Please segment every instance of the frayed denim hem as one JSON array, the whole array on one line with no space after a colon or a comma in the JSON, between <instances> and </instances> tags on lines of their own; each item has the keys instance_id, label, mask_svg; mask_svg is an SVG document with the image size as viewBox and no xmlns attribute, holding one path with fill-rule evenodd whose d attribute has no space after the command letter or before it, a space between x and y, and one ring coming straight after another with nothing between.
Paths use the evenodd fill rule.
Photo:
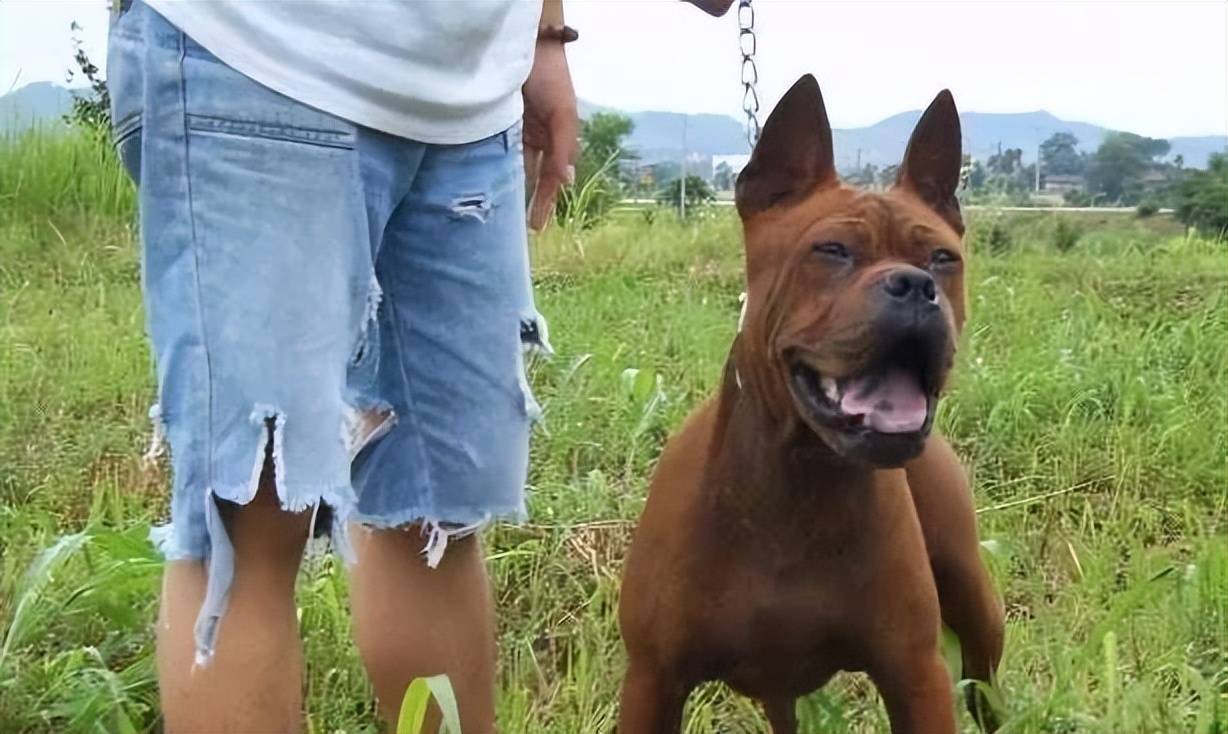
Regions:
<instances>
[{"instance_id":1,"label":"frayed denim hem","mask_svg":"<svg viewBox=\"0 0 1228 734\"><path fill-rule=\"evenodd\" d=\"M207 666L214 655L220 622L228 606L230 589L233 582L235 557L234 549L221 517L218 499L241 505L247 505L256 495L246 485L222 491L205 490L203 494L206 507L206 543L204 548L186 548L176 536L173 522L153 527L150 532L150 541L167 561L202 560L206 563L206 592L194 628L196 651L194 665ZM349 486L305 492L295 492L293 502L280 499L281 509L293 513L312 512L308 536L314 533L318 511L325 505L332 511L330 538L335 552L348 564L354 563L355 557L348 528L354 507L353 491ZM283 494L279 481L278 496Z\"/></svg>"},{"instance_id":2,"label":"frayed denim hem","mask_svg":"<svg viewBox=\"0 0 1228 734\"><path fill-rule=\"evenodd\" d=\"M472 512L448 513L446 517L451 518L461 515L472 520L443 519L438 512L427 512L418 507L387 515L373 516L356 512L351 515L350 520L373 530L383 530L418 525L426 539L422 552L429 568L436 568L442 559L450 541L461 539L483 530L492 524L501 521L519 523L526 521L529 516L525 507L523 503L515 507L492 512Z\"/></svg>"}]
</instances>

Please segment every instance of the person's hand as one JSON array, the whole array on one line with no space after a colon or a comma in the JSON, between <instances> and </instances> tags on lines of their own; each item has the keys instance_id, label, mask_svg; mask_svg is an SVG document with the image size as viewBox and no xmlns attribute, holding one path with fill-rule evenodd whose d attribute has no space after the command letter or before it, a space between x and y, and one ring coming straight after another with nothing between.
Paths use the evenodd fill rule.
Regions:
<instances>
[{"instance_id":1,"label":"person's hand","mask_svg":"<svg viewBox=\"0 0 1228 734\"><path fill-rule=\"evenodd\" d=\"M524 132L526 184L532 195L530 202L528 222L530 230L539 231L547 225L552 217L560 187L574 180L574 163L579 153L577 102L562 42L542 40L537 43L533 68L522 90L524 102Z\"/></svg>"}]
</instances>

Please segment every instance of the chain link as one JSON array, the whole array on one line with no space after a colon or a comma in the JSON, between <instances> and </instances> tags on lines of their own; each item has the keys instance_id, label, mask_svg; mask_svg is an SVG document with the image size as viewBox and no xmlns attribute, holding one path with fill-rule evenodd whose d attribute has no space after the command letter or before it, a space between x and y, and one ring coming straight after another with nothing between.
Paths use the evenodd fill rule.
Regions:
<instances>
[{"instance_id":1,"label":"chain link","mask_svg":"<svg viewBox=\"0 0 1228 734\"><path fill-rule=\"evenodd\" d=\"M758 116L760 106L757 90L758 75L755 58L757 44L754 28L754 10L750 0L739 0L738 10L739 36L739 46L742 58L741 71L741 81L743 88L742 108L746 116L746 132L749 145L753 149L759 137L760 127Z\"/></svg>"}]
</instances>

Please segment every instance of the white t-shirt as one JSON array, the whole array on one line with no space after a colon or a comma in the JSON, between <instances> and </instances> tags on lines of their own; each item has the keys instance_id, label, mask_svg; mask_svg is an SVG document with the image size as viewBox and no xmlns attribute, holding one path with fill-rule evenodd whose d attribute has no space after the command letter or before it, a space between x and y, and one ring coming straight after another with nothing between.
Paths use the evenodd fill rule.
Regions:
<instances>
[{"instance_id":1,"label":"white t-shirt","mask_svg":"<svg viewBox=\"0 0 1228 734\"><path fill-rule=\"evenodd\" d=\"M509 128L523 113L520 90L531 69L542 0L361 0L146 0L152 8L228 65L256 81L291 98L361 125L422 142L446 144L473 142Z\"/></svg>"}]
</instances>

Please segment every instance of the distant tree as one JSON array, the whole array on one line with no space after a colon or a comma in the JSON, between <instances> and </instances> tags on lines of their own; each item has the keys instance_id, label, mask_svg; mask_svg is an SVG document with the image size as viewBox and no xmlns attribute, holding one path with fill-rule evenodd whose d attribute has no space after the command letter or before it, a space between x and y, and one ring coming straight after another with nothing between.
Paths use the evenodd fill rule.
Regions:
<instances>
[{"instance_id":1,"label":"distant tree","mask_svg":"<svg viewBox=\"0 0 1228 734\"><path fill-rule=\"evenodd\" d=\"M661 160L652 165L653 176L654 180L662 186L671 181L680 177L682 169L681 164L676 160Z\"/></svg>"},{"instance_id":2,"label":"distant tree","mask_svg":"<svg viewBox=\"0 0 1228 734\"><path fill-rule=\"evenodd\" d=\"M1042 163L1042 172L1046 174L1069 175L1081 175L1087 165L1083 155L1077 150L1078 138L1069 132L1057 132L1040 144L1040 156Z\"/></svg>"},{"instance_id":3,"label":"distant tree","mask_svg":"<svg viewBox=\"0 0 1228 734\"><path fill-rule=\"evenodd\" d=\"M1002 176L1011 177L1017 174L1022 167L1022 149L1016 148L1001 151L990 156L987 161L986 165L990 173Z\"/></svg>"},{"instance_id":4,"label":"distant tree","mask_svg":"<svg viewBox=\"0 0 1228 734\"><path fill-rule=\"evenodd\" d=\"M969 173L969 183L970 193L1009 198L1013 201L1027 198L1027 192L1033 188L1035 172L1034 164L1024 167L1022 160L1023 152L1021 148L1010 148L991 155L981 168L977 162Z\"/></svg>"},{"instance_id":5,"label":"distant tree","mask_svg":"<svg viewBox=\"0 0 1228 734\"><path fill-rule=\"evenodd\" d=\"M1075 207L1090 206L1095 202L1093 196L1084 190L1073 189L1063 192L1063 199L1066 205Z\"/></svg>"},{"instance_id":6,"label":"distant tree","mask_svg":"<svg viewBox=\"0 0 1228 734\"><path fill-rule=\"evenodd\" d=\"M1035 162L1026 166L1021 166L1016 177L1013 188L1014 190L1023 191L1033 191L1036 187L1036 164Z\"/></svg>"},{"instance_id":7,"label":"distant tree","mask_svg":"<svg viewBox=\"0 0 1228 734\"><path fill-rule=\"evenodd\" d=\"M1221 237L1228 236L1228 155L1217 153L1210 156L1206 170L1188 170L1182 181L1175 188L1175 216L1185 224L1195 227L1208 236Z\"/></svg>"},{"instance_id":8,"label":"distant tree","mask_svg":"<svg viewBox=\"0 0 1228 734\"><path fill-rule=\"evenodd\" d=\"M580 133L581 145L581 153L577 168L577 179L604 167L611 160L616 169L618 164L625 160L634 159L636 156L626 148L626 140L634 130L634 122L628 117L619 113L607 112L599 112L582 121Z\"/></svg>"},{"instance_id":9,"label":"distant tree","mask_svg":"<svg viewBox=\"0 0 1228 734\"><path fill-rule=\"evenodd\" d=\"M84 77L88 84L88 91L73 94L71 111L64 117L69 123L83 128L90 132L105 136L109 134L111 125L109 92L105 79L101 76L99 68L90 60L84 49L80 35L82 27L74 20L70 26L74 51L73 61L77 67L76 71L69 69L66 74L67 80L70 84L77 75Z\"/></svg>"},{"instance_id":10,"label":"distant tree","mask_svg":"<svg viewBox=\"0 0 1228 734\"><path fill-rule=\"evenodd\" d=\"M733 189L734 179L732 168L727 162L723 161L715 167L713 179L713 184L717 191L729 191Z\"/></svg>"},{"instance_id":11,"label":"distant tree","mask_svg":"<svg viewBox=\"0 0 1228 734\"><path fill-rule=\"evenodd\" d=\"M1135 145L1150 159L1158 159L1168 154L1171 149L1171 144L1167 139L1152 138L1140 136L1130 133L1123 133L1121 134L1135 141Z\"/></svg>"},{"instance_id":12,"label":"distant tree","mask_svg":"<svg viewBox=\"0 0 1228 734\"><path fill-rule=\"evenodd\" d=\"M686 203L688 208L697 207L715 201L715 195L710 186L701 177L689 174L686 178ZM657 198L658 203L678 209L681 201L682 178L678 178L671 181L658 193Z\"/></svg>"},{"instance_id":13,"label":"distant tree","mask_svg":"<svg viewBox=\"0 0 1228 734\"><path fill-rule=\"evenodd\" d=\"M1157 158L1168 153L1171 146L1167 140L1144 137L1132 133L1110 132L1090 160L1087 173L1089 190L1103 195L1105 199L1112 202L1129 203L1137 202L1142 194L1142 180L1145 174L1157 166Z\"/></svg>"},{"instance_id":14,"label":"distant tree","mask_svg":"<svg viewBox=\"0 0 1228 734\"><path fill-rule=\"evenodd\" d=\"M625 141L633 129L633 122L622 114L599 112L582 121L580 133L581 152L577 162L575 182L563 190L556 207L556 215L561 223L587 228L598 223L623 196L626 183L622 175L622 163L635 157L625 146Z\"/></svg>"},{"instance_id":15,"label":"distant tree","mask_svg":"<svg viewBox=\"0 0 1228 734\"><path fill-rule=\"evenodd\" d=\"M875 186L878 182L878 175L879 171L876 165L867 163L859 170L854 170L849 172L843 176L844 180L854 185L861 186Z\"/></svg>"},{"instance_id":16,"label":"distant tree","mask_svg":"<svg viewBox=\"0 0 1228 734\"><path fill-rule=\"evenodd\" d=\"M899 166L894 164L885 166L878 171L878 182L881 187L888 188L894 184L898 174Z\"/></svg>"},{"instance_id":17,"label":"distant tree","mask_svg":"<svg viewBox=\"0 0 1228 734\"><path fill-rule=\"evenodd\" d=\"M984 188L988 177L987 171L984 165L978 160L972 162L968 172L967 185L970 191L978 191Z\"/></svg>"}]
</instances>

